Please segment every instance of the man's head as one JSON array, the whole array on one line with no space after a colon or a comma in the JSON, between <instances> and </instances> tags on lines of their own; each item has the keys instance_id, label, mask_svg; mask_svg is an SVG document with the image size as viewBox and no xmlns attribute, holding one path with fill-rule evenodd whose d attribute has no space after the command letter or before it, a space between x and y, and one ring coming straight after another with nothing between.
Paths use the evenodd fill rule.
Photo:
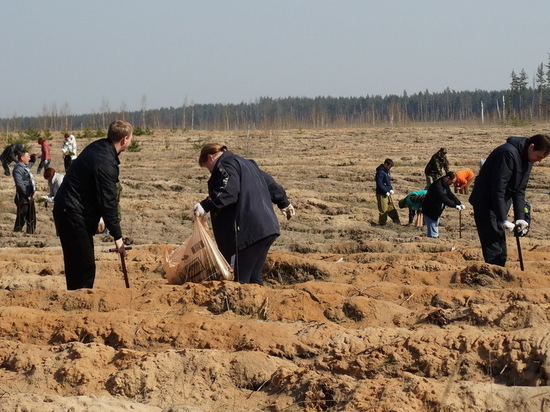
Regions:
<instances>
[{"instance_id":1,"label":"man's head","mask_svg":"<svg viewBox=\"0 0 550 412\"><path fill-rule=\"evenodd\" d=\"M447 152L448 151L444 148L440 148L438 152L441 156L446 156Z\"/></svg>"},{"instance_id":2,"label":"man's head","mask_svg":"<svg viewBox=\"0 0 550 412\"><path fill-rule=\"evenodd\" d=\"M65 140L69 139L70 138L70 134L69 133L65 133L64 136Z\"/></svg>"},{"instance_id":3,"label":"man's head","mask_svg":"<svg viewBox=\"0 0 550 412\"><path fill-rule=\"evenodd\" d=\"M389 158L386 158L383 163L386 169L388 170L392 168L394 164L393 160Z\"/></svg>"},{"instance_id":4,"label":"man's head","mask_svg":"<svg viewBox=\"0 0 550 412\"><path fill-rule=\"evenodd\" d=\"M18 154L18 161L26 165L28 165L31 159L31 157L30 153L26 150L22 149L24 150L19 151Z\"/></svg>"},{"instance_id":5,"label":"man's head","mask_svg":"<svg viewBox=\"0 0 550 412\"><path fill-rule=\"evenodd\" d=\"M449 171L444 175L444 179L447 184L447 185L451 186L456 180L456 176L455 172L451 171Z\"/></svg>"},{"instance_id":6,"label":"man's head","mask_svg":"<svg viewBox=\"0 0 550 412\"><path fill-rule=\"evenodd\" d=\"M120 120L116 120L109 125L107 134L107 138L116 146L119 153L126 150L130 146L133 135L133 127L130 123Z\"/></svg>"},{"instance_id":7,"label":"man's head","mask_svg":"<svg viewBox=\"0 0 550 412\"><path fill-rule=\"evenodd\" d=\"M526 148L528 161L532 163L539 162L550 155L550 136L542 134L537 134L527 139L526 144Z\"/></svg>"}]
</instances>

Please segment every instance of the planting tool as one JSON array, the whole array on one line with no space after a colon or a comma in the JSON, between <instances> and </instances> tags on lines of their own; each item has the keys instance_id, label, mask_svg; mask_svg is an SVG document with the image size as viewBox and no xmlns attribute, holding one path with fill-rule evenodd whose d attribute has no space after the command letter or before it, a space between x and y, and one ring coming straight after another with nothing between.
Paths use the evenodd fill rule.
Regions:
<instances>
[{"instance_id":1,"label":"planting tool","mask_svg":"<svg viewBox=\"0 0 550 412\"><path fill-rule=\"evenodd\" d=\"M125 255L121 253L120 254L121 264L122 270L124 277L126 288L130 288L129 280L126 266L125 261ZM117 252L117 249L109 249L109 252ZM130 250L133 248L131 247L124 247L125 250Z\"/></svg>"}]
</instances>

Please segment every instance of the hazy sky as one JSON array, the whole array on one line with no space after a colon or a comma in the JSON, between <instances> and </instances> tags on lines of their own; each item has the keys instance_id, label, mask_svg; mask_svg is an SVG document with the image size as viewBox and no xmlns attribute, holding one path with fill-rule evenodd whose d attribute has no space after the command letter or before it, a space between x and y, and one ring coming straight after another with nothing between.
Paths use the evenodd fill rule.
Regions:
<instances>
[{"instance_id":1,"label":"hazy sky","mask_svg":"<svg viewBox=\"0 0 550 412\"><path fill-rule=\"evenodd\" d=\"M501 90L509 87L512 69L519 73L524 67L531 83L538 64L550 62L550 0L540 0L173 0L0 0L0 94L0 117L42 114L44 107L66 108L72 114L98 112L107 105L111 111L141 109L143 105L148 109L196 103L231 103L250 102L259 97L316 96L355 96L415 93L422 91L439 92L448 87L453 90Z\"/></svg>"}]
</instances>

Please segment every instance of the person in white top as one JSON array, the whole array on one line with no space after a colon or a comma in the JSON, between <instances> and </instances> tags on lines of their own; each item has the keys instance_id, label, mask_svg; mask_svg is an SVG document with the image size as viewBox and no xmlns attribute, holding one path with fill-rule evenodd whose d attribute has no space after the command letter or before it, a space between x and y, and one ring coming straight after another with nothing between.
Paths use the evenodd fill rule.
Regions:
<instances>
[{"instance_id":1,"label":"person in white top","mask_svg":"<svg viewBox=\"0 0 550 412\"><path fill-rule=\"evenodd\" d=\"M45 169L43 176L48 181L49 193L50 194L42 196L47 202L53 203L54 201L55 195L61 184L65 175L56 172L54 168L49 167Z\"/></svg>"},{"instance_id":2,"label":"person in white top","mask_svg":"<svg viewBox=\"0 0 550 412\"><path fill-rule=\"evenodd\" d=\"M77 147L76 140L74 136L66 133L64 135L64 141L62 145L62 151L64 162L65 172L67 172L72 162L77 156Z\"/></svg>"}]
</instances>

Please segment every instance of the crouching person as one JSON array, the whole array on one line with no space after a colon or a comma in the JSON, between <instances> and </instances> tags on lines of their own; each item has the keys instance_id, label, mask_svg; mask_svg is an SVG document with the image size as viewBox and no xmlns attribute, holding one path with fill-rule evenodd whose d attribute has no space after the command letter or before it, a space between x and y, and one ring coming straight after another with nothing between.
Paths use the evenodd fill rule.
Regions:
<instances>
[{"instance_id":1,"label":"crouching person","mask_svg":"<svg viewBox=\"0 0 550 412\"><path fill-rule=\"evenodd\" d=\"M434 181L428 188L422 207L425 223L427 227L427 237L434 238L439 238L439 233L438 228L439 224L439 220L442 213L446 206L453 207L459 210L463 210L465 207L460 201L452 192L450 188L454 183L456 179L455 172L449 171L442 177Z\"/></svg>"}]
</instances>

